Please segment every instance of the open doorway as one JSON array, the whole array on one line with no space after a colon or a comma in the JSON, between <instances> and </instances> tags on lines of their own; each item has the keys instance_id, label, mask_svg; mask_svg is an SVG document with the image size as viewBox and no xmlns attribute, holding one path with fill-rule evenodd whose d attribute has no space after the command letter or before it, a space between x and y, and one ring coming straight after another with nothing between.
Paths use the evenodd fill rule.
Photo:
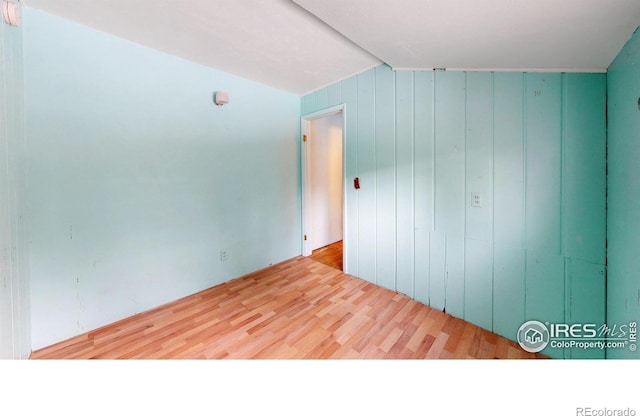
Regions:
<instances>
[{"instance_id":1,"label":"open doorway","mask_svg":"<svg viewBox=\"0 0 640 416\"><path fill-rule=\"evenodd\" d=\"M343 106L338 107L302 117L303 138L303 254L337 269L345 270L344 257L344 136L343 138L344 115Z\"/></svg>"}]
</instances>

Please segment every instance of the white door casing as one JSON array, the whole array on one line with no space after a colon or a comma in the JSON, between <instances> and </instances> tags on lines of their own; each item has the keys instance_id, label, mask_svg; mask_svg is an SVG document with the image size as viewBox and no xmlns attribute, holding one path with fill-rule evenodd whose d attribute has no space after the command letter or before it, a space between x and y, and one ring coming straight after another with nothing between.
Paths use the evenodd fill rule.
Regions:
<instances>
[{"instance_id":1,"label":"white door casing","mask_svg":"<svg viewBox=\"0 0 640 416\"><path fill-rule=\"evenodd\" d=\"M346 225L347 218L345 210L346 186L345 166L346 154L346 141L345 128L346 108L344 104L302 116L301 120L302 142L302 213L303 225L302 229L303 239L302 254L306 256L310 255L312 250L342 239L344 243L344 254L347 246ZM346 257L343 253L343 269L347 271ZM315 159L318 154L322 156L320 161ZM314 133L320 136L326 136L321 138L314 137ZM316 138L316 143L310 143ZM315 192L319 187L320 193ZM318 221L314 217L321 217ZM322 204L323 198L326 203Z\"/></svg>"}]
</instances>

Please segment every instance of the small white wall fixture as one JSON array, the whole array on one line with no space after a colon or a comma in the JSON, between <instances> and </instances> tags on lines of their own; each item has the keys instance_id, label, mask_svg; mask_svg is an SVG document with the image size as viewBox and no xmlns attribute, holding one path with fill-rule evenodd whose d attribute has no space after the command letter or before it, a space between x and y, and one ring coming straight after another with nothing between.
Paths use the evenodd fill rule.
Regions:
<instances>
[{"instance_id":1,"label":"small white wall fixture","mask_svg":"<svg viewBox=\"0 0 640 416\"><path fill-rule=\"evenodd\" d=\"M217 106L221 106L225 104L229 103L229 95L227 92L221 91L217 91L214 95L214 101L216 105Z\"/></svg>"},{"instance_id":2,"label":"small white wall fixture","mask_svg":"<svg viewBox=\"0 0 640 416\"><path fill-rule=\"evenodd\" d=\"M20 12L19 5L15 2L7 0L2 0L2 13L4 22L9 25L18 27L20 24Z\"/></svg>"}]
</instances>

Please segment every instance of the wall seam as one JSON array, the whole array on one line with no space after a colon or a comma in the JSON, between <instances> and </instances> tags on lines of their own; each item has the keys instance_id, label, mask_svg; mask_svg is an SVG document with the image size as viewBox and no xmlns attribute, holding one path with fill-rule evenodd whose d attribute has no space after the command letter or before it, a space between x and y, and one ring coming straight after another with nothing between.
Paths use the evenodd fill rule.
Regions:
<instances>
[{"instance_id":1,"label":"wall seam","mask_svg":"<svg viewBox=\"0 0 640 416\"><path fill-rule=\"evenodd\" d=\"M495 303L496 295L495 272L496 267L495 264L495 204L496 200L495 195L495 178L496 174L495 167L495 140L496 136L495 131L496 122L495 111L496 108L495 103L496 90L495 83L495 72L492 72L491 78L492 82L491 88L492 100L492 113L491 156L492 165L491 170L491 189L492 193L491 208L491 250L492 254L491 277L492 284L491 293L492 298L491 307L491 329L494 333L495 325Z\"/></svg>"},{"instance_id":2,"label":"wall seam","mask_svg":"<svg viewBox=\"0 0 640 416\"><path fill-rule=\"evenodd\" d=\"M560 222L559 230L560 238L560 255L563 259L563 296L564 300L563 305L563 313L564 321L568 322L570 318L571 291L570 284L570 279L568 279L570 259L566 258L565 235L564 229L565 223L564 218L565 204L564 195L566 175L564 171L565 163L565 147L566 125L565 120L566 116L565 112L565 108L567 97L567 73L562 73L560 79L561 83L560 90L561 91L560 98L560 191L559 200L560 210L559 214ZM563 358L569 358L573 355L570 349L563 350Z\"/></svg>"},{"instance_id":3,"label":"wall seam","mask_svg":"<svg viewBox=\"0 0 640 416\"><path fill-rule=\"evenodd\" d=\"M466 318L466 258L466 249L467 227L468 227L467 220L468 210L467 195L468 191L467 186L468 160L468 107L469 103L468 92L468 74L465 70L464 74L464 138L463 142L464 146L463 152L464 150L463 181L462 185L463 195L462 201L463 203L463 224L462 247L462 267L463 271L462 298L462 317Z\"/></svg>"},{"instance_id":4,"label":"wall seam","mask_svg":"<svg viewBox=\"0 0 640 416\"><path fill-rule=\"evenodd\" d=\"M415 124L416 102L416 84L415 71L411 71L411 83L412 103L410 116L412 129L411 134L411 177L412 181L411 186L412 210L412 268L411 272L412 276L411 291L411 298L416 299L415 287L416 275L415 273L416 267L415 261L416 257L416 191L415 187L416 181L416 166L415 143L416 138L415 136L416 128Z\"/></svg>"},{"instance_id":5,"label":"wall seam","mask_svg":"<svg viewBox=\"0 0 640 416\"><path fill-rule=\"evenodd\" d=\"M523 299L523 315L527 320L527 277L528 255L526 243L527 239L527 169L527 98L528 94L527 89L527 73L523 73L522 76L522 177L523 181L522 204L522 237L521 244L524 254L524 272L522 277L524 281L523 288L524 288Z\"/></svg>"},{"instance_id":6,"label":"wall seam","mask_svg":"<svg viewBox=\"0 0 640 416\"><path fill-rule=\"evenodd\" d=\"M433 70L432 104L432 153L431 151L432 159L431 191L432 195L431 201L432 203L432 218L431 231L435 233L436 231L436 159L437 161L436 152L437 148L436 143L437 113L436 106L437 84L437 71Z\"/></svg>"},{"instance_id":7,"label":"wall seam","mask_svg":"<svg viewBox=\"0 0 640 416\"><path fill-rule=\"evenodd\" d=\"M378 208L377 204L378 198L378 188L377 175L378 171L377 148L377 103L377 71L372 70L373 76L373 135L374 171L374 187L373 191L374 195L374 204L373 208L375 221L374 226L374 266L374 280L378 285Z\"/></svg>"},{"instance_id":8,"label":"wall seam","mask_svg":"<svg viewBox=\"0 0 640 416\"><path fill-rule=\"evenodd\" d=\"M435 190L436 182L436 103L437 73L434 69L432 72L431 107L431 118L432 124L431 139L431 226L429 232L429 251L428 255L429 263L427 280L428 294L427 300L429 305L431 305L431 286L432 242L431 236L435 234L436 218L436 194Z\"/></svg>"},{"instance_id":9,"label":"wall seam","mask_svg":"<svg viewBox=\"0 0 640 416\"><path fill-rule=\"evenodd\" d=\"M393 181L394 187L394 222L395 226L394 233L394 254L395 252L394 261L394 290L397 291L398 283L398 181L398 154L397 131L398 130L397 119L398 96L397 91L397 75L395 71L392 71L393 80L392 84L393 88L394 103L393 110L393 131L394 155L393 159L394 163L394 167L393 171L394 177Z\"/></svg>"},{"instance_id":10,"label":"wall seam","mask_svg":"<svg viewBox=\"0 0 640 416\"><path fill-rule=\"evenodd\" d=\"M561 74L560 115L560 185L559 199L560 209L559 215L560 221L559 227L560 243L560 256L565 256L566 252L566 245L564 228L565 226L564 216L565 210L565 198L564 193L566 177L564 170L565 164L565 147L566 127L565 118L566 120L565 107L567 96L567 82L566 84L567 73Z\"/></svg>"}]
</instances>

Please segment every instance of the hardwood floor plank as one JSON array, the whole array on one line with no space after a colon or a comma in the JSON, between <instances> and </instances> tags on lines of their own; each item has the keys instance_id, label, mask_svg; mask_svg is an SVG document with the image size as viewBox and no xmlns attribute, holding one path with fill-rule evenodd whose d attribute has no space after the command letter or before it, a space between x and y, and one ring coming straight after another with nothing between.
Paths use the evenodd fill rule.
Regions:
<instances>
[{"instance_id":1,"label":"hardwood floor plank","mask_svg":"<svg viewBox=\"0 0 640 416\"><path fill-rule=\"evenodd\" d=\"M443 332L440 332L429 350L425 358L439 358L450 335Z\"/></svg>"},{"instance_id":2,"label":"hardwood floor plank","mask_svg":"<svg viewBox=\"0 0 640 416\"><path fill-rule=\"evenodd\" d=\"M308 257L297 257L292 259L117 322L34 352L32 359L413 359L434 358L447 359L470 358L547 358L539 354L528 354L515 343L440 311L432 309L405 296L348 275Z\"/></svg>"},{"instance_id":3,"label":"hardwood floor plank","mask_svg":"<svg viewBox=\"0 0 640 416\"><path fill-rule=\"evenodd\" d=\"M416 358L426 358L428 353L432 347L434 342L435 342L436 338L431 335L427 333L425 337L420 345L416 351L416 355L415 353Z\"/></svg>"},{"instance_id":4,"label":"hardwood floor plank","mask_svg":"<svg viewBox=\"0 0 640 416\"><path fill-rule=\"evenodd\" d=\"M424 341L428 334L428 329L429 323L425 322L416 328L416 330L412 336L407 342L406 347L413 352L417 352L421 345Z\"/></svg>"},{"instance_id":5,"label":"hardwood floor plank","mask_svg":"<svg viewBox=\"0 0 640 416\"><path fill-rule=\"evenodd\" d=\"M381 350L388 353L398 340L402 334L403 330L395 326L379 346Z\"/></svg>"},{"instance_id":6,"label":"hardwood floor plank","mask_svg":"<svg viewBox=\"0 0 640 416\"><path fill-rule=\"evenodd\" d=\"M312 251L311 258L319 262L339 270L343 270L343 244L342 240L337 242L329 245Z\"/></svg>"}]
</instances>

